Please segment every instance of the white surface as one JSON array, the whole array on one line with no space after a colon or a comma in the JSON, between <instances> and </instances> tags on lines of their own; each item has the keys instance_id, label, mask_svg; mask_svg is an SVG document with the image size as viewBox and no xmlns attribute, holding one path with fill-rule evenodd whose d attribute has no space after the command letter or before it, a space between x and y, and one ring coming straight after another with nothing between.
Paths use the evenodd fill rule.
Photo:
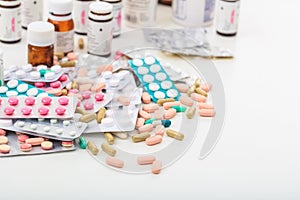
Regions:
<instances>
[{"instance_id":1,"label":"white surface","mask_svg":"<svg viewBox=\"0 0 300 200\"><path fill-rule=\"evenodd\" d=\"M222 78L225 90L227 106L226 119L222 137L213 152L204 160L197 160L204 137L199 135L193 145L181 159L158 175L135 175L120 173L103 166L95 161L87 152L80 150L74 152L39 156L16 157L0 159L1 173L2 171L0 186L1 190L0 199L7 199L80 199L190 199L244 199L286 199L291 200L300 198L300 177L299 173L300 165L300 136L299 117L298 119L300 96L297 88L300 84L298 60L299 54L297 46L300 42L300 27L299 14L300 1L296 0L283 1L259 0L250 0L241 2L240 25L237 37L229 38L220 37L213 33L211 38L214 43L235 49L235 59L215 61L216 66ZM5 63L12 64L22 64L26 61L25 46L25 39L21 43L14 45L0 45L5 51ZM170 8L160 6L158 12L159 26L164 27L173 27L174 23L170 21L171 17Z\"/></svg>"}]
</instances>

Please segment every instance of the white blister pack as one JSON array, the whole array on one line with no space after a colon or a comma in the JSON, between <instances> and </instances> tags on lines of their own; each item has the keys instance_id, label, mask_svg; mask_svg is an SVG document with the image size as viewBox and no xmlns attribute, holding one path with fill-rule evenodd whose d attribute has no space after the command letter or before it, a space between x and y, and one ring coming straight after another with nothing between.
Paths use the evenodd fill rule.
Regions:
<instances>
[{"instance_id":1,"label":"white blister pack","mask_svg":"<svg viewBox=\"0 0 300 200\"><path fill-rule=\"evenodd\" d=\"M15 97L1 97L0 100L1 103L0 108L0 118L56 118L61 119L72 118L74 114L76 107L77 102L77 98L73 97L31 97L17 96Z\"/></svg>"},{"instance_id":2,"label":"white blister pack","mask_svg":"<svg viewBox=\"0 0 300 200\"><path fill-rule=\"evenodd\" d=\"M76 124L74 120L66 120L50 119L46 119L40 118L42 119L33 119L29 120L23 119L19 119L14 122L14 127L20 131L21 132L25 131L27 133L33 135L45 137L50 137L54 139L61 140L73 140L76 138L80 137L80 136L86 128L88 124L80 122L76 122Z\"/></svg>"},{"instance_id":3,"label":"white blister pack","mask_svg":"<svg viewBox=\"0 0 300 200\"><path fill-rule=\"evenodd\" d=\"M113 107L135 105L141 104L141 98L143 90L142 88L130 87L129 86L131 85L127 85L122 91L114 91L111 93L106 93L112 95L112 101L105 106L107 107ZM128 86L128 90L126 89ZM108 91L106 92L110 92L112 91Z\"/></svg>"},{"instance_id":4,"label":"white blister pack","mask_svg":"<svg viewBox=\"0 0 300 200\"><path fill-rule=\"evenodd\" d=\"M81 95L82 99L79 106L81 108L88 112L98 112L100 108L105 106L111 102L113 98L113 94L107 93L94 93L90 91L83 91L85 92L81 92Z\"/></svg>"},{"instance_id":5,"label":"white blister pack","mask_svg":"<svg viewBox=\"0 0 300 200\"><path fill-rule=\"evenodd\" d=\"M8 140L8 144L0 144L0 157L20 156L29 155L36 155L54 153L65 152L72 151L77 149L76 142L71 141L65 142L43 138L43 139L39 138L40 142L42 140L48 144L44 144L40 143L39 145L32 145L28 143L21 143L18 139L19 136L15 133L10 131L7 131L5 136ZM28 135L28 139L33 139L36 137L29 137ZM52 147L47 149L46 149L42 147L50 147L48 146ZM63 144L66 143L66 145Z\"/></svg>"},{"instance_id":6,"label":"white blister pack","mask_svg":"<svg viewBox=\"0 0 300 200\"><path fill-rule=\"evenodd\" d=\"M96 81L98 82L104 82L106 85L106 90L122 90L132 79L132 75L129 71L125 70L122 70L122 71L115 73L110 72L112 71L105 71L101 73L101 77Z\"/></svg>"},{"instance_id":7,"label":"white blister pack","mask_svg":"<svg viewBox=\"0 0 300 200\"><path fill-rule=\"evenodd\" d=\"M34 68L31 64L27 64L19 67L15 65L14 65L4 68L4 73L3 71L5 81L9 80L14 79L20 80L28 82L53 82L59 79L60 76L64 73L61 66L57 65L52 66L49 70L46 65L40 65Z\"/></svg>"}]
</instances>

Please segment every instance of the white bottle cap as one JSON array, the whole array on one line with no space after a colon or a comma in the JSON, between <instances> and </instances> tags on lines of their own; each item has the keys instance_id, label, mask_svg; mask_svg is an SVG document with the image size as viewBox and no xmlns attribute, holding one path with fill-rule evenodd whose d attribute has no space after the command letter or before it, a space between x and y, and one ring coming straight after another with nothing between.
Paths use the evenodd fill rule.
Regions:
<instances>
[{"instance_id":1,"label":"white bottle cap","mask_svg":"<svg viewBox=\"0 0 300 200\"><path fill-rule=\"evenodd\" d=\"M54 44L54 37L55 39L54 30L54 25L50 23L46 22L38 21L37 22L33 22L28 25L27 36L27 38L28 44L36 46L48 46Z\"/></svg>"},{"instance_id":2,"label":"white bottle cap","mask_svg":"<svg viewBox=\"0 0 300 200\"><path fill-rule=\"evenodd\" d=\"M112 12L113 8L112 4L104 2L94 2L90 4L89 9L90 10L89 15L92 19L99 20L107 20L113 17ZM93 14L94 13L96 14ZM101 15L98 15L99 14Z\"/></svg>"},{"instance_id":3,"label":"white bottle cap","mask_svg":"<svg viewBox=\"0 0 300 200\"><path fill-rule=\"evenodd\" d=\"M1 6L16 6L21 5L21 2L17 0L15 1L7 1L1 0L0 3Z\"/></svg>"},{"instance_id":4,"label":"white bottle cap","mask_svg":"<svg viewBox=\"0 0 300 200\"><path fill-rule=\"evenodd\" d=\"M49 13L60 14L67 14L72 12L73 6L73 1L71 0L48 0L48 9Z\"/></svg>"}]
</instances>

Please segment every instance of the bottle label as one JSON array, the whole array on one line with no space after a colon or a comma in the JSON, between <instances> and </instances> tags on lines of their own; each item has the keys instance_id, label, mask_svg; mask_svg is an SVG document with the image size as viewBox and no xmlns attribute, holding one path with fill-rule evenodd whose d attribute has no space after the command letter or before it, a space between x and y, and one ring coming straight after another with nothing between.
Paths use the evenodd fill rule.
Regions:
<instances>
[{"instance_id":1,"label":"bottle label","mask_svg":"<svg viewBox=\"0 0 300 200\"><path fill-rule=\"evenodd\" d=\"M92 54L102 56L109 55L111 52L112 39L113 31L113 21L106 22L100 23L102 22L97 22L90 20L88 22L88 36L87 41L88 39L87 48L88 52Z\"/></svg>"},{"instance_id":2,"label":"bottle label","mask_svg":"<svg viewBox=\"0 0 300 200\"><path fill-rule=\"evenodd\" d=\"M121 10L122 6L121 3L117 3L119 4L113 4L113 35L116 36L120 34L121 30Z\"/></svg>"},{"instance_id":3,"label":"bottle label","mask_svg":"<svg viewBox=\"0 0 300 200\"><path fill-rule=\"evenodd\" d=\"M173 12L173 16L178 19L181 20L185 20L187 17L187 0L176 0L178 1L174 1L172 6Z\"/></svg>"},{"instance_id":4,"label":"bottle label","mask_svg":"<svg viewBox=\"0 0 300 200\"><path fill-rule=\"evenodd\" d=\"M42 21L43 19L43 1L39 0L24 0L22 1L21 12L21 19L22 25L23 27L27 27L31 22L38 21Z\"/></svg>"},{"instance_id":5,"label":"bottle label","mask_svg":"<svg viewBox=\"0 0 300 200\"><path fill-rule=\"evenodd\" d=\"M74 30L70 30L72 31L62 32L55 32L56 38L54 46L55 51L58 52L62 52L66 53L72 51L73 51L74 47Z\"/></svg>"},{"instance_id":6,"label":"bottle label","mask_svg":"<svg viewBox=\"0 0 300 200\"><path fill-rule=\"evenodd\" d=\"M86 34L87 32L87 24L88 18L89 6L92 1L83 2L81 1L74 1L73 6L73 15L75 26L75 31L79 33Z\"/></svg>"},{"instance_id":7,"label":"bottle label","mask_svg":"<svg viewBox=\"0 0 300 200\"><path fill-rule=\"evenodd\" d=\"M127 22L131 25L136 26L149 26L154 25L155 21L157 0L140 0L130 1L126 0L125 3L124 12L125 10L125 18Z\"/></svg>"},{"instance_id":8,"label":"bottle label","mask_svg":"<svg viewBox=\"0 0 300 200\"><path fill-rule=\"evenodd\" d=\"M214 18L215 2L215 0L206 0L205 3L204 17L203 22L206 23L212 21Z\"/></svg>"},{"instance_id":9,"label":"bottle label","mask_svg":"<svg viewBox=\"0 0 300 200\"><path fill-rule=\"evenodd\" d=\"M228 34L233 34L237 32L238 24L239 11L240 5L240 1L234 2L230 2L220 1L216 10L217 10L216 30L221 33Z\"/></svg>"},{"instance_id":10,"label":"bottle label","mask_svg":"<svg viewBox=\"0 0 300 200\"><path fill-rule=\"evenodd\" d=\"M19 7L17 8L10 9L0 8L0 40L2 40L8 42L17 40L21 39L21 8Z\"/></svg>"}]
</instances>

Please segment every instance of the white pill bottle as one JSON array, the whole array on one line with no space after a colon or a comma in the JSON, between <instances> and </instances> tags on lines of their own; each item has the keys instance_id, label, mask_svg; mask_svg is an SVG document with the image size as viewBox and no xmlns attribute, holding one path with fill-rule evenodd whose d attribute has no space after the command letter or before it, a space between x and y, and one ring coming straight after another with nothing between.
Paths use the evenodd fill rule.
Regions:
<instances>
[{"instance_id":1,"label":"white pill bottle","mask_svg":"<svg viewBox=\"0 0 300 200\"><path fill-rule=\"evenodd\" d=\"M21 23L23 28L27 30L27 26L32 22L38 21L42 21L43 19L43 0L22 0L21 3Z\"/></svg>"},{"instance_id":2,"label":"white pill bottle","mask_svg":"<svg viewBox=\"0 0 300 200\"><path fill-rule=\"evenodd\" d=\"M121 24L122 18L121 14L122 6L122 1L120 0L100 0L102 1L110 3L113 5L113 25L114 23L113 30L113 37L118 37L120 35L121 31Z\"/></svg>"},{"instance_id":3,"label":"white pill bottle","mask_svg":"<svg viewBox=\"0 0 300 200\"><path fill-rule=\"evenodd\" d=\"M87 42L88 40L87 49L88 53L91 54L101 56L108 56L111 54L111 50L113 33L113 13L112 15L113 8L112 4L100 1L101 2L94 2L90 4L89 9L88 17L88 21Z\"/></svg>"},{"instance_id":4,"label":"white pill bottle","mask_svg":"<svg viewBox=\"0 0 300 200\"><path fill-rule=\"evenodd\" d=\"M208 26L212 24L214 19L215 1L216 0L173 0L172 5L172 12L173 20L177 23L186 27L203 27Z\"/></svg>"},{"instance_id":5,"label":"white pill bottle","mask_svg":"<svg viewBox=\"0 0 300 200\"><path fill-rule=\"evenodd\" d=\"M156 12L158 0L124 0L124 12L125 24L130 27L138 28L145 27L150 27L155 25L156 16Z\"/></svg>"},{"instance_id":6,"label":"white pill bottle","mask_svg":"<svg viewBox=\"0 0 300 200\"><path fill-rule=\"evenodd\" d=\"M75 33L83 35L87 35L87 24L88 18L89 6L94 0L73 0L73 16L75 27Z\"/></svg>"},{"instance_id":7,"label":"white pill bottle","mask_svg":"<svg viewBox=\"0 0 300 200\"><path fill-rule=\"evenodd\" d=\"M4 79L3 74L4 69L3 62L3 51L4 50L0 49L0 85L1 87L4 83L3 77Z\"/></svg>"},{"instance_id":8,"label":"white pill bottle","mask_svg":"<svg viewBox=\"0 0 300 200\"><path fill-rule=\"evenodd\" d=\"M218 34L225 36L233 36L237 34L238 24L239 13L240 5L240 0L219 0L217 5L216 12L217 10L216 23L216 30Z\"/></svg>"}]
</instances>

